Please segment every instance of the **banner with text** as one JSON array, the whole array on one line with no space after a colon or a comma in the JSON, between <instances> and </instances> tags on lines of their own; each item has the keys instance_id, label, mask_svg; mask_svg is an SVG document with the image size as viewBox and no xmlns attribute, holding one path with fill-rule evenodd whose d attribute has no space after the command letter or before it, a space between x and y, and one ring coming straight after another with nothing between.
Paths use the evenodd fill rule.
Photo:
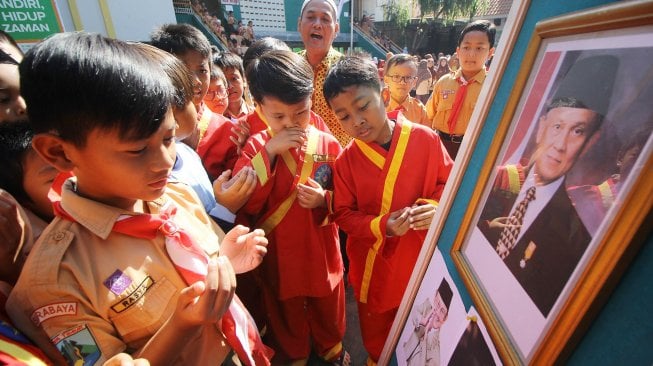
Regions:
<instances>
[{"instance_id":1,"label":"banner with text","mask_svg":"<svg viewBox=\"0 0 653 366\"><path fill-rule=\"evenodd\" d=\"M0 0L0 29L8 33L18 42L37 42L50 35L62 31L62 29L57 10L53 0Z\"/></svg>"}]
</instances>

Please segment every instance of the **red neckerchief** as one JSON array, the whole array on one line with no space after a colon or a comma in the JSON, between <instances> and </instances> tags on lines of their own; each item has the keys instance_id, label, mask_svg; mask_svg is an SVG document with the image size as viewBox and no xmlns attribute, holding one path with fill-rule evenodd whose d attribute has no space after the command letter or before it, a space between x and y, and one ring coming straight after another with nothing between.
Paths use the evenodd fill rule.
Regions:
<instances>
[{"instance_id":1,"label":"red neckerchief","mask_svg":"<svg viewBox=\"0 0 653 366\"><path fill-rule=\"evenodd\" d=\"M467 93L468 85L476 81L474 80L466 81L462 75L456 79L459 84L459 88L456 93L456 97L453 104L452 111L448 120L447 123L449 130L449 134L454 134L455 129L457 122L465 97Z\"/></svg>"}]
</instances>

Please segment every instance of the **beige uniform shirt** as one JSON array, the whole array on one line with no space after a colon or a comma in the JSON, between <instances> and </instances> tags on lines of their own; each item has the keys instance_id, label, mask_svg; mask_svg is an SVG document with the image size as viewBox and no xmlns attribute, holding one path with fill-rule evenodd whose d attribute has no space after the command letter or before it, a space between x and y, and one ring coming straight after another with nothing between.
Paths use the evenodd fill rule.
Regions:
<instances>
[{"instance_id":1,"label":"beige uniform shirt","mask_svg":"<svg viewBox=\"0 0 653 366\"><path fill-rule=\"evenodd\" d=\"M393 99L391 97L387 107L386 108L386 112L390 112L402 106L402 113L406 119L412 122L424 125L430 128L431 126L430 119L428 118L426 110L424 106L420 101L415 98L409 96L400 104Z\"/></svg>"},{"instance_id":2,"label":"beige uniform shirt","mask_svg":"<svg viewBox=\"0 0 653 366\"><path fill-rule=\"evenodd\" d=\"M74 222L58 217L47 227L30 253L22 274L7 302L8 313L17 326L29 336L43 330L71 364L82 359L100 364L108 358L120 352L131 352L143 346L173 313L180 290L187 287L167 255L161 233L153 240L142 239L111 232L118 215L131 213L78 196L73 190L72 178L65 183L62 194L62 207L78 222ZM169 183L165 195L154 201L145 203L150 213L158 213L166 200L173 200L178 207L175 221L195 238L209 255L217 255L219 247L218 228L206 214L194 193L182 183ZM219 365L230 350L220 332L212 325L191 339L180 339L179 358L170 364L191 365ZM184 345L192 342L204 349L200 352L193 346L193 352L185 351Z\"/></svg>"},{"instance_id":3,"label":"beige uniform shirt","mask_svg":"<svg viewBox=\"0 0 653 366\"><path fill-rule=\"evenodd\" d=\"M462 71L460 70L453 74L449 73L441 77L436 83L432 94L426 105L426 109L428 117L432 122L432 128L448 134L459 135L464 135L483 83L487 73L484 68L474 76L467 87L467 91L454 131L450 131L447 123L452 110L459 86L457 79L462 75Z\"/></svg>"}]
</instances>

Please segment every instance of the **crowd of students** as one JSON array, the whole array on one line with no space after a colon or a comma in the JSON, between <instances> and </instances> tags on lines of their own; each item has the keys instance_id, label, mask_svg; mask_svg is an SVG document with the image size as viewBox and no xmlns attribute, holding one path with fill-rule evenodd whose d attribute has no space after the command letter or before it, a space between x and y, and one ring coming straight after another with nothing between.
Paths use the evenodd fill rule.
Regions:
<instances>
[{"instance_id":1,"label":"crowd of students","mask_svg":"<svg viewBox=\"0 0 653 366\"><path fill-rule=\"evenodd\" d=\"M233 11L229 11L226 17L226 23L224 26L221 20L215 14L208 10L206 3L194 0L190 3L194 11L205 25L209 28L212 33L216 35L229 50L232 53L242 56L256 39L253 21L249 20L246 26L242 20L236 20Z\"/></svg>"},{"instance_id":2,"label":"crowd of students","mask_svg":"<svg viewBox=\"0 0 653 366\"><path fill-rule=\"evenodd\" d=\"M24 56L8 36L0 37L0 146L4 166L12 169L10 174L0 174L0 226L4 324L19 336L0 342L0 360L32 354L44 363L122 364L303 364L314 354L324 362L347 366L352 362L343 342L345 327L345 275L339 230L347 235L348 278L356 296L363 340L371 365L377 362L454 162L445 142L460 143L477 94L474 90L485 76L484 60L491 56L494 33L487 23L473 23L462 32L460 43L461 70L438 81L426 106L409 95L419 69L409 55L393 55L387 62L382 81L372 60L363 56L343 56L331 47L338 29L333 0L305 0L298 25L307 49L296 55L280 40L265 38L254 43L243 56L216 51L200 31L186 24L164 25L154 30L148 43L132 43L85 33L60 33L36 44Z\"/></svg>"}]
</instances>

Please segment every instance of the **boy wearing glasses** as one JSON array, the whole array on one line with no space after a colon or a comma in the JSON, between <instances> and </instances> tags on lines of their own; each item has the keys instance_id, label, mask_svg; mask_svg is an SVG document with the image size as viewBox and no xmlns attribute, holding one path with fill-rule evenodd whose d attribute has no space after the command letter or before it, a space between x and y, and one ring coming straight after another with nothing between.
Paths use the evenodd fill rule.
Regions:
<instances>
[{"instance_id":1,"label":"boy wearing glasses","mask_svg":"<svg viewBox=\"0 0 653 366\"><path fill-rule=\"evenodd\" d=\"M430 99L426 102L426 108L431 125L438 133L451 158L455 160L458 151L487 73L485 63L494 54L495 26L487 20L479 20L468 24L461 32L456 51L459 59L460 67L455 72L444 75L437 81Z\"/></svg>"},{"instance_id":2,"label":"boy wearing glasses","mask_svg":"<svg viewBox=\"0 0 653 366\"><path fill-rule=\"evenodd\" d=\"M412 56L407 54L398 54L389 58L386 63L384 73L384 80L386 87L383 91L383 98L386 104L386 112L401 111L405 118L409 121L425 125L430 127L430 120L427 115L424 105L417 99L409 95L411 90L414 88L417 78L417 67Z\"/></svg>"},{"instance_id":3,"label":"boy wearing glasses","mask_svg":"<svg viewBox=\"0 0 653 366\"><path fill-rule=\"evenodd\" d=\"M225 112L228 106L228 84L225 76L222 70L218 67L211 67L210 80L209 88L203 100L205 104L213 113L221 115ZM219 56L219 50L214 50L212 53L212 60Z\"/></svg>"}]
</instances>

